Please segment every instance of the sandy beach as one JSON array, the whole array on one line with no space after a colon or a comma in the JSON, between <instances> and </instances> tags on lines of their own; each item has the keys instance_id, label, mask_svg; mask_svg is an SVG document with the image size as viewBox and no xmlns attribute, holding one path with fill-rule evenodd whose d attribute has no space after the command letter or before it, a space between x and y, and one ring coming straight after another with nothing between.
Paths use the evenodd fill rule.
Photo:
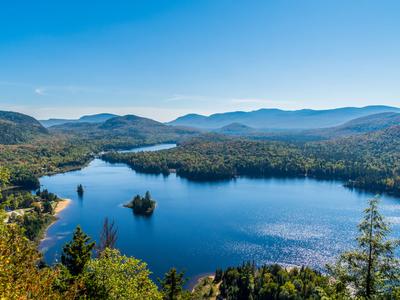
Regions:
<instances>
[{"instance_id":1,"label":"sandy beach","mask_svg":"<svg viewBox=\"0 0 400 300\"><path fill-rule=\"evenodd\" d=\"M68 207L71 202L71 199L64 199L60 200L57 204L55 208L55 213L54 215L56 216L62 211L66 208Z\"/></svg>"},{"instance_id":2,"label":"sandy beach","mask_svg":"<svg viewBox=\"0 0 400 300\"><path fill-rule=\"evenodd\" d=\"M59 213L68 207L71 202L71 199L63 199L59 201L58 201L55 208L54 212L54 216L57 217ZM44 237L40 239L40 242L42 242L47 239L47 231L56 221L57 223L58 218L55 218L54 221L49 224L45 230L43 236Z\"/></svg>"}]
</instances>

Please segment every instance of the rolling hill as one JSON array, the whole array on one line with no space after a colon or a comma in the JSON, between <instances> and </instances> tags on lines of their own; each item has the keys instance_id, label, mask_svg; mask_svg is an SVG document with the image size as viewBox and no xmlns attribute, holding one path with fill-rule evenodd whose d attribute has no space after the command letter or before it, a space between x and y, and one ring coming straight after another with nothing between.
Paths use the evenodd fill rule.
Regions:
<instances>
[{"instance_id":1,"label":"rolling hill","mask_svg":"<svg viewBox=\"0 0 400 300\"><path fill-rule=\"evenodd\" d=\"M27 115L15 112L5 111L0 111L0 144L16 144L28 142L34 138L39 136L48 134L47 129L42 126L39 121Z\"/></svg>"},{"instance_id":2,"label":"rolling hill","mask_svg":"<svg viewBox=\"0 0 400 300\"><path fill-rule=\"evenodd\" d=\"M215 129L223 127L233 123L237 123L257 129L269 130L280 129L312 129L338 126L353 119L384 112L400 112L400 108L385 106L367 106L361 108L349 107L325 110L314 110L308 109L288 111L277 109L264 109L248 112L232 112L216 114L205 116L195 114L191 114L180 117L167 124L174 125L211 129Z\"/></svg>"},{"instance_id":3,"label":"rolling hill","mask_svg":"<svg viewBox=\"0 0 400 300\"><path fill-rule=\"evenodd\" d=\"M165 124L146 118L141 117L134 115L127 115L125 116L120 116L109 119L101 123L76 122L53 126L50 128L50 132L57 133L75 134L90 138L109 138L122 137L133 138L141 140L170 141L174 141L182 137L197 134L197 130L165 125Z\"/></svg>"},{"instance_id":4,"label":"rolling hill","mask_svg":"<svg viewBox=\"0 0 400 300\"><path fill-rule=\"evenodd\" d=\"M257 133L256 129L253 128L239 123L232 123L230 124L225 126L221 128L215 130L216 133L224 134L229 135L235 135L239 136L244 135L244 136Z\"/></svg>"},{"instance_id":5,"label":"rolling hill","mask_svg":"<svg viewBox=\"0 0 400 300\"><path fill-rule=\"evenodd\" d=\"M76 119L57 119L53 118L46 120L40 120L40 122L44 127L48 127L65 124L68 123L79 123L83 122L88 123L101 123L107 120L118 116L118 115L106 113L99 113L101 114L88 115L80 117L82 118Z\"/></svg>"}]
</instances>

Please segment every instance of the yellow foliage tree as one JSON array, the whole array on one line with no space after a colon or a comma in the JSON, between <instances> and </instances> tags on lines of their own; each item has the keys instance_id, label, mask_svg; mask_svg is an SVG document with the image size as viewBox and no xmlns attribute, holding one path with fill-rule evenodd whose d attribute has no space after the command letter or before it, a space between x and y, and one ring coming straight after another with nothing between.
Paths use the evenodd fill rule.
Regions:
<instances>
[{"instance_id":1,"label":"yellow foliage tree","mask_svg":"<svg viewBox=\"0 0 400 300\"><path fill-rule=\"evenodd\" d=\"M0 299L59 299L63 298L53 288L53 283L57 275L57 271L50 268L38 268L37 265L40 259L40 255L36 249L35 245L26 238L24 236L20 228L14 224L4 224L3 218L0 218Z\"/></svg>"},{"instance_id":2,"label":"yellow foliage tree","mask_svg":"<svg viewBox=\"0 0 400 300\"><path fill-rule=\"evenodd\" d=\"M162 297L156 286L149 277L150 273L145 263L132 257L122 256L118 250L106 248L100 257L89 261L86 267L84 274L86 278L86 285L89 289L88 298L94 299L143 300L141 299L152 300L161 300Z\"/></svg>"}]
</instances>

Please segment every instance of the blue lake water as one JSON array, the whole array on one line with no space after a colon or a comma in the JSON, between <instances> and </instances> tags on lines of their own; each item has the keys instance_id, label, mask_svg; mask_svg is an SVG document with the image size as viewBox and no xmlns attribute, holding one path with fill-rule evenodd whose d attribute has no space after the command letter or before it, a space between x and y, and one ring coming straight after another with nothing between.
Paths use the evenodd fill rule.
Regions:
<instances>
[{"instance_id":1,"label":"blue lake water","mask_svg":"<svg viewBox=\"0 0 400 300\"><path fill-rule=\"evenodd\" d=\"M104 218L114 219L118 229L118 239L117 246L123 254L137 257L147 262L155 278L161 276L172 266L185 270L189 277L213 271L218 267L236 265L248 260L253 260L257 263L279 263L293 265L308 265L318 268L322 267L339 253L353 245L357 226L368 199L374 195L344 188L339 181L319 181L311 179L259 179L239 178L235 180L209 183L188 181L173 174L166 177L159 175L140 174L123 164L110 164L96 158L83 170L43 177L39 180L43 186L61 197L73 199L69 207L60 213L59 220L48 229L47 237L40 245L48 262L55 262L59 257L63 244L70 240L74 229L79 224L93 239L98 240ZM153 216L147 218L133 215L131 210L121 206L137 194L144 194L148 189L158 204ZM400 236L400 199L383 195L381 203L382 211L392 223L394 235ZM135 151L167 149L175 145L168 144L136 149ZM78 197L76 190L77 184L83 184L85 190L83 198Z\"/></svg>"}]
</instances>

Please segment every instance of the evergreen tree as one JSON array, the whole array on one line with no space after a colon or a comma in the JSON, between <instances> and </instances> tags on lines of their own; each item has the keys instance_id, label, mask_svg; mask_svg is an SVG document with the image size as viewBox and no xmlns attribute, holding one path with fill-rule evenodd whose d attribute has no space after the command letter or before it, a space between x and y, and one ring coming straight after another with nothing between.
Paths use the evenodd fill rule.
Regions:
<instances>
[{"instance_id":1,"label":"evergreen tree","mask_svg":"<svg viewBox=\"0 0 400 300\"><path fill-rule=\"evenodd\" d=\"M184 272L177 272L176 268L172 268L165 274L164 279L160 280L159 279L164 300L178 300L183 298L185 293L184 292L183 287L186 281L184 278Z\"/></svg>"},{"instance_id":2,"label":"evergreen tree","mask_svg":"<svg viewBox=\"0 0 400 300\"><path fill-rule=\"evenodd\" d=\"M350 286L355 290L357 295L369 299L376 297L381 297L385 294L390 292L390 286L399 286L400 282L399 269L399 261L395 257L394 252L399 243L398 241L394 241L387 238L390 231L389 227L378 210L378 198L370 200L369 205L364 211L364 217L358 227L360 234L357 239L358 247L356 250L342 254L335 266L329 266L329 269L342 286Z\"/></svg>"},{"instance_id":3,"label":"evergreen tree","mask_svg":"<svg viewBox=\"0 0 400 300\"><path fill-rule=\"evenodd\" d=\"M144 199L147 201L150 201L151 200L151 196L149 191L146 191Z\"/></svg>"},{"instance_id":4,"label":"evergreen tree","mask_svg":"<svg viewBox=\"0 0 400 300\"><path fill-rule=\"evenodd\" d=\"M215 272L214 282L217 283L219 283L222 279L223 273L222 269L218 268Z\"/></svg>"},{"instance_id":5,"label":"evergreen tree","mask_svg":"<svg viewBox=\"0 0 400 300\"><path fill-rule=\"evenodd\" d=\"M46 213L53 214L54 212L53 206L51 202L47 200L43 202L43 212Z\"/></svg>"},{"instance_id":6,"label":"evergreen tree","mask_svg":"<svg viewBox=\"0 0 400 300\"><path fill-rule=\"evenodd\" d=\"M63 248L63 252L61 257L61 261L64 266L66 266L70 273L75 276L81 274L87 262L91 259L92 251L96 243L90 241L90 237L85 234L82 230L80 226L78 225L74 233L72 241L66 244Z\"/></svg>"}]
</instances>

